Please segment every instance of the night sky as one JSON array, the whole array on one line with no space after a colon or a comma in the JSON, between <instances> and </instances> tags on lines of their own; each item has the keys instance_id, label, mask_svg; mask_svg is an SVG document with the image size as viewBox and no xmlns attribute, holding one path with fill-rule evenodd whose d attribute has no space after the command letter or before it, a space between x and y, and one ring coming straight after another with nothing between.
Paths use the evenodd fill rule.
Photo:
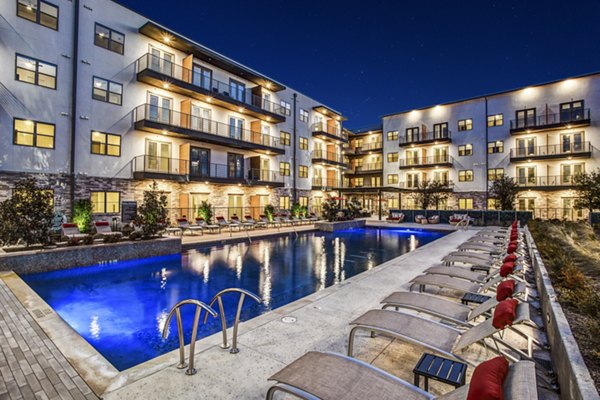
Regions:
<instances>
[{"instance_id":1,"label":"night sky","mask_svg":"<svg viewBox=\"0 0 600 400\"><path fill-rule=\"evenodd\" d=\"M600 1L527 1L450 1L412 1L270 0L238 0L216 1L192 0L118 0L123 4L160 23L319 101L341 112L348 117L347 128L361 128L380 123L381 115L600 70Z\"/></svg>"}]
</instances>

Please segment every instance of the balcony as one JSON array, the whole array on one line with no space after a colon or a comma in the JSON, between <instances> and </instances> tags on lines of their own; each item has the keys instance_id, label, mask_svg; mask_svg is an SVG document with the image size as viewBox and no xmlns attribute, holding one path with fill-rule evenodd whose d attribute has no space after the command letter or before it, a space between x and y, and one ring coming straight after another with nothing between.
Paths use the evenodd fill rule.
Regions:
<instances>
[{"instance_id":1,"label":"balcony","mask_svg":"<svg viewBox=\"0 0 600 400\"><path fill-rule=\"evenodd\" d=\"M317 137L325 140L344 143L348 143L348 139L346 135L342 131L342 130L336 127L328 125L327 123L321 122L317 122L312 125L312 133L313 137Z\"/></svg>"},{"instance_id":2,"label":"balcony","mask_svg":"<svg viewBox=\"0 0 600 400\"><path fill-rule=\"evenodd\" d=\"M285 121L285 115L289 115L289 111L278 104L269 101L254 93L252 89L241 90L230 83L220 81L204 76L199 72L191 70L167 60L151 54L145 54L136 61L137 80L148 84L174 92L205 102L209 102L233 111L243 113L268 122L279 123Z\"/></svg>"},{"instance_id":3,"label":"balcony","mask_svg":"<svg viewBox=\"0 0 600 400\"><path fill-rule=\"evenodd\" d=\"M557 176L518 177L514 178L519 187L519 190L528 190L532 189L539 190L556 190L574 188L576 185L574 180L575 176L571 175L566 175L560 176Z\"/></svg>"},{"instance_id":4,"label":"balcony","mask_svg":"<svg viewBox=\"0 0 600 400\"><path fill-rule=\"evenodd\" d=\"M317 177L312 179L312 190L322 190L327 191L332 190L339 187L340 186L339 179L335 178L327 178Z\"/></svg>"},{"instance_id":5,"label":"balcony","mask_svg":"<svg viewBox=\"0 0 600 400\"><path fill-rule=\"evenodd\" d=\"M413 191L418 191L418 188L419 182L400 182L399 184L399 188L404 191L415 192ZM450 180L443 180L441 181L437 181L443 184L442 191L446 191L450 192L453 191L454 187L454 183Z\"/></svg>"},{"instance_id":6,"label":"balcony","mask_svg":"<svg viewBox=\"0 0 600 400\"><path fill-rule=\"evenodd\" d=\"M382 173L383 169L383 163L379 162L381 163L376 163L364 164L360 166L351 167L344 173L349 174L375 174Z\"/></svg>"},{"instance_id":7,"label":"balcony","mask_svg":"<svg viewBox=\"0 0 600 400\"><path fill-rule=\"evenodd\" d=\"M591 157L592 147L590 142L582 142L580 143L572 143L536 146L530 146L522 148L513 148L510 152L510 162L528 162L532 160L557 159L570 158L587 158Z\"/></svg>"},{"instance_id":8,"label":"balcony","mask_svg":"<svg viewBox=\"0 0 600 400\"><path fill-rule=\"evenodd\" d=\"M443 167L451 167L453 164L453 157L446 155L438 155L440 156L420 157L416 157L401 159L399 161L399 169L425 168L429 168L434 167L434 168Z\"/></svg>"},{"instance_id":9,"label":"balcony","mask_svg":"<svg viewBox=\"0 0 600 400\"><path fill-rule=\"evenodd\" d=\"M528 133L541 131L567 129L579 127L589 126L591 121L590 116L590 109L575 109L559 113L551 113L539 116L516 119L510 121L510 133L515 134Z\"/></svg>"},{"instance_id":10,"label":"balcony","mask_svg":"<svg viewBox=\"0 0 600 400\"><path fill-rule=\"evenodd\" d=\"M313 163L326 165L335 166L346 168L348 167L348 162L343 155L334 152L330 152L323 150L313 150L312 155L312 159Z\"/></svg>"},{"instance_id":11,"label":"balcony","mask_svg":"<svg viewBox=\"0 0 600 400\"><path fill-rule=\"evenodd\" d=\"M451 133L448 129L440 132L423 132L417 135L403 136L399 137L399 146L402 147L411 146L432 144L449 143L451 142Z\"/></svg>"},{"instance_id":12,"label":"balcony","mask_svg":"<svg viewBox=\"0 0 600 400\"><path fill-rule=\"evenodd\" d=\"M132 161L132 173L134 179L163 179L181 182L195 181L215 183L255 185L266 185L276 187L282 187L284 184L283 176L277 171L251 169L245 172L236 170L225 164L201 163L183 159L179 159L146 155L136 156Z\"/></svg>"},{"instance_id":13,"label":"balcony","mask_svg":"<svg viewBox=\"0 0 600 400\"><path fill-rule=\"evenodd\" d=\"M359 147L350 147L345 150L345 155L349 157L356 156L361 156L373 153L381 153L383 149L383 142L372 142L370 143L366 143Z\"/></svg>"},{"instance_id":14,"label":"balcony","mask_svg":"<svg viewBox=\"0 0 600 400\"><path fill-rule=\"evenodd\" d=\"M267 154L285 154L285 149L277 137L215 121L148 104L143 104L134 110L135 129L156 133L167 134L208 143L242 149L251 150Z\"/></svg>"}]
</instances>

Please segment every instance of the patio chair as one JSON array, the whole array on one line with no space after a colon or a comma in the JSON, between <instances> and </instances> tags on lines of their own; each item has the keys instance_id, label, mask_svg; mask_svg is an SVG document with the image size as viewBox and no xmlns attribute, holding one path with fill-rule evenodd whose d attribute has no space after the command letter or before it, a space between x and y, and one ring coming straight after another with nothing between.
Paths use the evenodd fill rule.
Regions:
<instances>
[{"instance_id":1,"label":"patio chair","mask_svg":"<svg viewBox=\"0 0 600 400\"><path fill-rule=\"evenodd\" d=\"M414 385L369 364L354 358L335 353L311 351L305 354L269 378L269 380L277 382L267 391L266 400L272 400L278 391L304 399L325 399L363 400L368 398L382 400L435 400L462 400L466 399L470 389L469 383L441 396L435 396ZM505 400L538 400L535 363L529 361L519 361L510 365L502 386ZM478 368L482 370L490 364L485 362Z\"/></svg>"},{"instance_id":2,"label":"patio chair","mask_svg":"<svg viewBox=\"0 0 600 400\"><path fill-rule=\"evenodd\" d=\"M423 215L418 215L416 216L415 217L415 222L418 223L423 223L424 220L426 224L427 222L427 218Z\"/></svg>"},{"instance_id":3,"label":"patio chair","mask_svg":"<svg viewBox=\"0 0 600 400\"><path fill-rule=\"evenodd\" d=\"M404 221L405 215L402 213L398 211L394 211L390 210L389 215L385 220L389 223L400 223Z\"/></svg>"},{"instance_id":4,"label":"patio chair","mask_svg":"<svg viewBox=\"0 0 600 400\"><path fill-rule=\"evenodd\" d=\"M269 219L266 215L260 215L259 217L260 221L264 223L266 227L280 227L281 225L281 223L275 220L275 217L271 222Z\"/></svg>"},{"instance_id":5,"label":"patio chair","mask_svg":"<svg viewBox=\"0 0 600 400\"><path fill-rule=\"evenodd\" d=\"M458 251L476 251L485 252L494 255L502 253L503 250L499 247L494 245L478 242L465 242L458 246Z\"/></svg>"},{"instance_id":6,"label":"patio chair","mask_svg":"<svg viewBox=\"0 0 600 400\"><path fill-rule=\"evenodd\" d=\"M418 286L419 292L423 292L429 286L461 292L461 295L465 293L483 293L492 289L504 279L499 275L495 276L483 283L479 283L467 280L443 275L429 274L424 274L416 277L411 280L409 290L412 290L414 286Z\"/></svg>"},{"instance_id":7,"label":"patio chair","mask_svg":"<svg viewBox=\"0 0 600 400\"><path fill-rule=\"evenodd\" d=\"M110 225L108 221L95 221L94 224L96 231L97 234L102 236L103 237L108 236L121 237L124 235L120 232L113 232L110 227Z\"/></svg>"},{"instance_id":8,"label":"patio chair","mask_svg":"<svg viewBox=\"0 0 600 400\"><path fill-rule=\"evenodd\" d=\"M435 265L424 270L422 274L431 275L442 275L454 278L462 279L481 284L487 282L495 277L501 272L501 268L490 269L487 274L483 274L478 271L474 271L464 267L456 266ZM513 269L507 275L512 275L518 272L522 271L522 266L515 263Z\"/></svg>"},{"instance_id":9,"label":"patio chair","mask_svg":"<svg viewBox=\"0 0 600 400\"><path fill-rule=\"evenodd\" d=\"M61 226L61 231L62 237L66 237L69 239L75 238L76 239L82 239L89 235L81 233L77 225L78 224L70 223L63 223Z\"/></svg>"},{"instance_id":10,"label":"patio chair","mask_svg":"<svg viewBox=\"0 0 600 400\"><path fill-rule=\"evenodd\" d=\"M193 235L195 232L200 231L201 234L203 234L203 227L196 225L190 225L187 219L183 218L179 218L181 219L177 219L178 226L181 230L182 234L186 231L191 231L189 232Z\"/></svg>"},{"instance_id":11,"label":"patio chair","mask_svg":"<svg viewBox=\"0 0 600 400\"><path fill-rule=\"evenodd\" d=\"M230 219L230 223L232 226L236 226L240 229L247 229L254 228L254 224L253 224L246 222L241 221L238 216L234 214Z\"/></svg>"},{"instance_id":12,"label":"patio chair","mask_svg":"<svg viewBox=\"0 0 600 400\"><path fill-rule=\"evenodd\" d=\"M250 223L254 225L256 227L262 228L266 228L267 227L267 223L259 219L260 220L256 220L249 215L245 215L244 220L246 223Z\"/></svg>"},{"instance_id":13,"label":"patio chair","mask_svg":"<svg viewBox=\"0 0 600 400\"><path fill-rule=\"evenodd\" d=\"M312 222L316 222L319 221L319 217L314 213L309 213L308 216L308 220Z\"/></svg>"},{"instance_id":14,"label":"patio chair","mask_svg":"<svg viewBox=\"0 0 600 400\"><path fill-rule=\"evenodd\" d=\"M242 226L238 224L234 224L228 221L223 217L219 216L215 218L218 225L219 225L221 229L225 228L229 230L230 234L232 231L233 227L239 228L238 229L238 231L241 227Z\"/></svg>"},{"instance_id":15,"label":"patio chair","mask_svg":"<svg viewBox=\"0 0 600 400\"><path fill-rule=\"evenodd\" d=\"M440 221L440 216L438 215L433 215L427 219L429 224L438 224Z\"/></svg>"},{"instance_id":16,"label":"patio chair","mask_svg":"<svg viewBox=\"0 0 600 400\"><path fill-rule=\"evenodd\" d=\"M199 217L195 219L196 223L196 225L204 229L208 230L208 232L212 232L216 231L221 232L221 226L217 224L208 224L205 220L204 218Z\"/></svg>"},{"instance_id":17,"label":"patio chair","mask_svg":"<svg viewBox=\"0 0 600 400\"><path fill-rule=\"evenodd\" d=\"M280 217L279 217L282 223L283 224L287 224L288 226L292 226L297 225L297 222L291 219L289 215L285 214L281 214Z\"/></svg>"}]
</instances>

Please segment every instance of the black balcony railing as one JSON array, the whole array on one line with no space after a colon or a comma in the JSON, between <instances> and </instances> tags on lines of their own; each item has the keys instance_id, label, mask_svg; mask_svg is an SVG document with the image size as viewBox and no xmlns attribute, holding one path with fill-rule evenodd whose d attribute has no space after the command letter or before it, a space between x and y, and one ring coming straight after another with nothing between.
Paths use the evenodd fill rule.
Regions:
<instances>
[{"instance_id":1,"label":"black balcony railing","mask_svg":"<svg viewBox=\"0 0 600 400\"><path fill-rule=\"evenodd\" d=\"M577 143L569 142L567 143L550 145L534 146L520 147L511 149L510 154L510 159L524 159L540 157L544 158L561 157L568 157L574 155L580 155L588 153L591 153L592 147L590 142L581 142Z\"/></svg>"},{"instance_id":2,"label":"black balcony railing","mask_svg":"<svg viewBox=\"0 0 600 400\"><path fill-rule=\"evenodd\" d=\"M399 188L403 189L414 190L416 190L415 191L419 189L419 183L421 182L415 181L409 181L405 182L400 182L399 184ZM440 189L451 190L454 188L454 183L450 180L442 180L440 181L436 181L434 182L439 182L444 186Z\"/></svg>"},{"instance_id":3,"label":"black balcony railing","mask_svg":"<svg viewBox=\"0 0 600 400\"><path fill-rule=\"evenodd\" d=\"M556 187L571 187L576 186L575 181L575 175L559 175L557 176L538 176L518 177L514 178L516 182L520 188L533 188Z\"/></svg>"},{"instance_id":4,"label":"black balcony railing","mask_svg":"<svg viewBox=\"0 0 600 400\"><path fill-rule=\"evenodd\" d=\"M420 132L422 133L411 135L406 135L399 137L400 145L404 145L424 143L433 143L437 141L447 141L451 139L451 132L448 130L442 130L443 131Z\"/></svg>"},{"instance_id":5,"label":"black balcony railing","mask_svg":"<svg viewBox=\"0 0 600 400\"><path fill-rule=\"evenodd\" d=\"M246 171L237 169L232 165L210 163L165 157L146 155L134 157L132 164L132 171L134 174L139 173L144 173L187 177L200 180L204 179L209 180L213 179L237 181L245 181L248 183L255 181L273 183L283 183L283 176L277 171L254 169L250 169Z\"/></svg>"},{"instance_id":6,"label":"black balcony railing","mask_svg":"<svg viewBox=\"0 0 600 400\"><path fill-rule=\"evenodd\" d=\"M320 178L316 177L318 178L313 178L312 182L312 186L315 187L336 187L340 186L339 181L339 179L335 178Z\"/></svg>"},{"instance_id":7,"label":"black balcony railing","mask_svg":"<svg viewBox=\"0 0 600 400\"><path fill-rule=\"evenodd\" d=\"M347 182L344 184L344 188L377 188L381 187L381 180L370 180L366 179L361 182L362 181L353 181Z\"/></svg>"},{"instance_id":8,"label":"black balcony railing","mask_svg":"<svg viewBox=\"0 0 600 400\"><path fill-rule=\"evenodd\" d=\"M138 73L148 70L164 75L168 78L165 83L175 82L172 80L178 80L194 86L201 90L217 95L221 96L236 103L237 105L242 104L255 107L271 113L290 116L290 109L257 95L253 94L251 88L247 88L236 81L233 81L228 83L213 79L211 75L204 74L200 71L191 70L175 63L171 60L147 53L138 59L136 64Z\"/></svg>"},{"instance_id":9,"label":"black balcony railing","mask_svg":"<svg viewBox=\"0 0 600 400\"><path fill-rule=\"evenodd\" d=\"M538 116L534 116L519 118L511 120L510 125L510 130L534 129L557 125L579 124L590 120L590 109L585 109L581 108L561 112L559 113L550 113Z\"/></svg>"},{"instance_id":10,"label":"black balcony railing","mask_svg":"<svg viewBox=\"0 0 600 400\"><path fill-rule=\"evenodd\" d=\"M346 141L348 140L347 135L343 133L341 129L335 126L330 125L324 122L317 122L312 125L312 133L324 133L338 138L341 140Z\"/></svg>"},{"instance_id":11,"label":"black balcony railing","mask_svg":"<svg viewBox=\"0 0 600 400\"><path fill-rule=\"evenodd\" d=\"M383 143L381 142L373 142L369 143L364 143L360 146L349 147L349 151L351 152L358 153L372 151L379 150L383 148Z\"/></svg>"},{"instance_id":12,"label":"black balcony railing","mask_svg":"<svg viewBox=\"0 0 600 400\"><path fill-rule=\"evenodd\" d=\"M382 170L383 168L383 163L379 162L380 163L372 163L364 164L360 166L356 166L352 167L351 168L348 172L353 173L367 173L371 171L375 171Z\"/></svg>"},{"instance_id":13,"label":"black balcony railing","mask_svg":"<svg viewBox=\"0 0 600 400\"><path fill-rule=\"evenodd\" d=\"M453 163L453 158L448 155L436 155L438 156L420 157L411 157L399 160L399 167L426 166L434 166L442 164L449 164Z\"/></svg>"},{"instance_id":14,"label":"black balcony railing","mask_svg":"<svg viewBox=\"0 0 600 400\"><path fill-rule=\"evenodd\" d=\"M346 160L342 154L337 153L324 150L312 150L312 159L327 162L331 162L339 164L347 164L349 160Z\"/></svg>"},{"instance_id":15,"label":"black balcony railing","mask_svg":"<svg viewBox=\"0 0 600 400\"><path fill-rule=\"evenodd\" d=\"M284 150L284 146L277 137L266 134L256 131L245 129L238 126L215 121L157 106L149 104L139 105L135 110L134 117L136 122L147 120L156 123L167 126L167 131L169 126L175 127L241 141L251 144L275 148L280 150Z\"/></svg>"}]
</instances>

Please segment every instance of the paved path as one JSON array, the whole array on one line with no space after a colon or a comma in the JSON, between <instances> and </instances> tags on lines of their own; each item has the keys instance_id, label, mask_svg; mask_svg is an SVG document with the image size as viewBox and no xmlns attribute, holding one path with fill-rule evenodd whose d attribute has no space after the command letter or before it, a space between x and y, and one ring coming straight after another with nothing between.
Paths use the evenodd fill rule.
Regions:
<instances>
[{"instance_id":1,"label":"paved path","mask_svg":"<svg viewBox=\"0 0 600 400\"><path fill-rule=\"evenodd\" d=\"M19 302L4 282L0 278L0 400L35 399L98 399L95 395L43 331L32 317Z\"/></svg>"}]
</instances>

